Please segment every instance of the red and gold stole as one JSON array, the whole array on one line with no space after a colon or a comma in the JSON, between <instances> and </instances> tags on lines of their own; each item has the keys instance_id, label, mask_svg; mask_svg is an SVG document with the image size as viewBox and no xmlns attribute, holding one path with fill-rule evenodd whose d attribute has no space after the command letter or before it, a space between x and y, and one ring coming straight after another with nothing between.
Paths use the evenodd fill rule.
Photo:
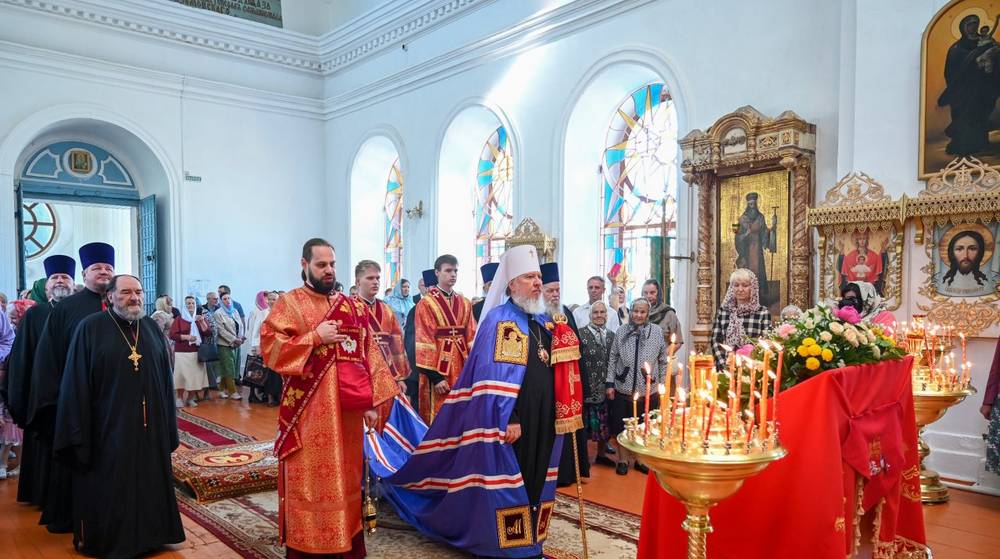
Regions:
<instances>
[{"instance_id":1,"label":"red and gold stole","mask_svg":"<svg viewBox=\"0 0 1000 559\"><path fill-rule=\"evenodd\" d=\"M551 361L554 371L554 384L556 404L556 413L555 430L557 434L571 433L583 428L582 412L583 408L583 389L579 365L580 353L580 342L574 331L568 324L566 316L562 314L557 314L553 317L554 325L545 325L552 332L552 350Z\"/></svg>"},{"instance_id":2,"label":"red and gold stole","mask_svg":"<svg viewBox=\"0 0 1000 559\"><path fill-rule=\"evenodd\" d=\"M372 304L368 304L361 296L356 296L356 300L362 304L368 311L374 337L394 377L397 381L406 379L410 372L402 336L402 331L392 309L384 302L377 300Z\"/></svg>"},{"instance_id":3,"label":"red and gold stole","mask_svg":"<svg viewBox=\"0 0 1000 559\"><path fill-rule=\"evenodd\" d=\"M279 459L284 459L301 448L297 427L298 421L324 377L332 371L338 378L340 397L344 397L343 384L346 379L366 378L371 384L372 402L367 405L367 410L395 395L399 391L380 355L372 355L375 345L367 312L358 302L339 294L331 300L331 307L322 320L340 321L338 332L348 337L340 343L319 345L315 348L306 362L301 376L285 376L282 403L279 409L279 434L275 444L275 453ZM359 410L360 402L350 403L342 400L340 406L352 406Z\"/></svg>"},{"instance_id":4,"label":"red and gold stole","mask_svg":"<svg viewBox=\"0 0 1000 559\"><path fill-rule=\"evenodd\" d=\"M450 383L456 380L468 355L471 341L474 336L474 329L469 328L472 308L470 302L465 298L457 294L447 298L438 288L431 288L426 296L422 298L419 304L427 306L433 318L431 324L417 323L417 363L419 367L436 371L448 378ZM471 329L473 334L467 336Z\"/></svg>"}]
</instances>

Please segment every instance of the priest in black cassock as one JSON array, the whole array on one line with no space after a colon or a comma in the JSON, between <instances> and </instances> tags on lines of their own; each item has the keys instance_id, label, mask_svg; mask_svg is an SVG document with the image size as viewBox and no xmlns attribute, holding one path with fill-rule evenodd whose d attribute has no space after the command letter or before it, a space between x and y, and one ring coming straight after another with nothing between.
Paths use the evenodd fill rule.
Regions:
<instances>
[{"instance_id":1,"label":"priest in black cassock","mask_svg":"<svg viewBox=\"0 0 1000 559\"><path fill-rule=\"evenodd\" d=\"M131 275L114 276L107 291L111 309L88 316L80 323L70 345L60 391L54 446L55 459L72 469L72 521L75 547L84 554L110 558L132 557L185 539L172 482L171 452L179 446L169 354L162 334L155 322L145 316L142 283Z\"/></svg>"},{"instance_id":2,"label":"priest in black cassock","mask_svg":"<svg viewBox=\"0 0 1000 559\"><path fill-rule=\"evenodd\" d=\"M568 324L579 339L579 331L572 312L561 303L561 286L557 263L547 263L540 266L542 277L542 291L547 311L550 316L561 313L566 316ZM567 434L563 443L557 484L561 487L570 485L576 482L576 473L573 457L574 447ZM589 462L585 430L579 429L573 435L577 441L577 458L579 462L580 474L582 478L589 478ZM588 374L581 374L584 394L588 394Z\"/></svg>"},{"instance_id":3,"label":"priest in black cassock","mask_svg":"<svg viewBox=\"0 0 1000 559\"><path fill-rule=\"evenodd\" d=\"M52 310L44 328L36 349L25 425L49 445L53 440L60 387L69 346L76 328L83 319L106 308L105 294L114 274L114 249L108 244L97 242L82 246L79 251L85 289L66 298ZM47 489L43 497L41 523L52 533L66 533L72 531L71 518L71 488L72 478L69 471L56 461L50 461Z\"/></svg>"},{"instance_id":4,"label":"priest in black cassock","mask_svg":"<svg viewBox=\"0 0 1000 559\"><path fill-rule=\"evenodd\" d=\"M480 271L483 282L483 288L484 298L473 304L472 313L478 324L481 318L482 311L485 301L485 296L488 292L497 270L500 264L496 262L490 262L480 266Z\"/></svg>"},{"instance_id":5,"label":"priest in black cassock","mask_svg":"<svg viewBox=\"0 0 1000 559\"><path fill-rule=\"evenodd\" d=\"M39 506L43 504L48 479L49 465L51 457L51 441L39 437L33 429L25 428L35 351L47 319L55 305L71 295L74 289L76 262L71 256L53 255L46 258L43 263L47 278L46 290L50 297L48 301L36 304L28 309L21 320L8 363L8 370L3 389L5 401L13 421L24 429L18 486L17 501Z\"/></svg>"}]
</instances>

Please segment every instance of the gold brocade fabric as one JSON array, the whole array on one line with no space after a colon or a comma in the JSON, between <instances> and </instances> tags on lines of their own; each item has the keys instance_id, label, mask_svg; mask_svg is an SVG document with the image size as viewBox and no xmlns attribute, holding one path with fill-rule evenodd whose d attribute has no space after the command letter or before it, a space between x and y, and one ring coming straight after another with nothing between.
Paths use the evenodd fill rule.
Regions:
<instances>
[{"instance_id":1,"label":"gold brocade fabric","mask_svg":"<svg viewBox=\"0 0 1000 559\"><path fill-rule=\"evenodd\" d=\"M450 385L454 385L460 375L474 339L476 330L476 323L472 313L472 306L469 300L457 293L447 298L439 289L433 288L418 303L414 311L415 329L416 363L419 368L435 371L444 376ZM430 423L430 396L431 387L425 375L421 375L419 380L420 390L420 412L426 423ZM445 396L439 396L434 401L435 414L443 404Z\"/></svg>"},{"instance_id":2,"label":"gold brocade fabric","mask_svg":"<svg viewBox=\"0 0 1000 559\"><path fill-rule=\"evenodd\" d=\"M294 425L288 428L296 429L301 446L279 462L279 524L282 541L291 548L310 553L342 553L351 549L351 539L361 528L361 486L363 466L363 412L345 412L340 406L335 361L319 382ZM272 309L261 331L261 348L268 367L286 377L301 377L307 374L307 362L314 351L325 349L314 330L334 305L356 304L341 294L326 296L304 287L295 289L281 296ZM372 379L375 405L393 398L399 389L372 335L365 339L364 363ZM293 404L297 398L289 394L287 383L281 406Z\"/></svg>"}]
</instances>

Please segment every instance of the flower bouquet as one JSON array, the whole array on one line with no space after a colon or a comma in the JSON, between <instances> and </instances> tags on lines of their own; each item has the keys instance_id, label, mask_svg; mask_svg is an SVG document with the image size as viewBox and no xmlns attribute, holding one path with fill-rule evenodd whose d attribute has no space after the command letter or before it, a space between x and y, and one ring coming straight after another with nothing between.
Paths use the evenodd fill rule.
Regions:
<instances>
[{"instance_id":1,"label":"flower bouquet","mask_svg":"<svg viewBox=\"0 0 1000 559\"><path fill-rule=\"evenodd\" d=\"M802 313L799 318L776 326L764 338L772 347L772 354L776 344L785 349L781 377L783 390L827 370L854 365L874 363L902 358L905 354L905 349L897 345L893 337L880 325L863 323L854 307L835 309L826 304L820 304ZM761 359L765 350L759 343L753 349L753 358Z\"/></svg>"}]
</instances>

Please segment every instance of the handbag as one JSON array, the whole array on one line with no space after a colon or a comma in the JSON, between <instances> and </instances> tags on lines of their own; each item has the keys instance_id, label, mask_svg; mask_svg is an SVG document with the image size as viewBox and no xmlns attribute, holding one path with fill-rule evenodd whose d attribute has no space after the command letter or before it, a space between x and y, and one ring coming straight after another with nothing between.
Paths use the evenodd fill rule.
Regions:
<instances>
[{"instance_id":1,"label":"handbag","mask_svg":"<svg viewBox=\"0 0 1000 559\"><path fill-rule=\"evenodd\" d=\"M198 346L197 354L199 362L205 363L214 362L219 360L219 355L218 348L214 341L214 338L206 338L201 345Z\"/></svg>"},{"instance_id":2,"label":"handbag","mask_svg":"<svg viewBox=\"0 0 1000 559\"><path fill-rule=\"evenodd\" d=\"M268 369L265 367L262 355L250 355L247 358L242 381L242 384L248 386L254 386L259 388L263 387L266 382L268 375Z\"/></svg>"}]
</instances>

